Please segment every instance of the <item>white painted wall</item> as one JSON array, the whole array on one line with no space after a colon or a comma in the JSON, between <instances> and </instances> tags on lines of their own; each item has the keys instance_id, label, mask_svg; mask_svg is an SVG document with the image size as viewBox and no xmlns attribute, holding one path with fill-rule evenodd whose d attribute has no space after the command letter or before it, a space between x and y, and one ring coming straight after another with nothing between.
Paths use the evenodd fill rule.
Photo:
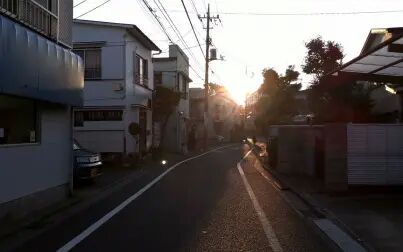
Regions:
<instances>
[{"instance_id":1,"label":"white painted wall","mask_svg":"<svg viewBox=\"0 0 403 252\"><path fill-rule=\"evenodd\" d=\"M164 58L164 60L155 60L154 65L154 70L158 72L162 72L162 85L165 87L174 89L176 91L189 93L189 82L186 86L186 90L182 90L182 85L178 86L179 80L181 74L189 75L189 60L185 53L176 45L169 45L169 58ZM189 94L186 99L181 98L178 105L169 120L165 130L165 135L164 144L167 149L177 152L184 152L187 148L187 127L185 119L189 119Z\"/></svg>"},{"instance_id":2,"label":"white painted wall","mask_svg":"<svg viewBox=\"0 0 403 252\"><path fill-rule=\"evenodd\" d=\"M138 152L139 148L139 141L138 137L133 137L128 131L130 123L139 123L139 111L138 107L147 107L149 99L152 99L154 81L153 80L152 52L137 41L137 39L127 32L126 28L115 26L75 23L73 31L74 34L73 39L75 43L82 42L103 42L102 51L102 80L91 81L86 80L84 90L84 107L103 109L107 109L113 107L122 107L123 111L123 121L119 122L108 122L104 121L96 122L85 122L83 127L76 127L74 132L79 132L78 137L84 141L86 139L93 140L90 136L86 137L84 132L99 131L104 131L106 135L108 130L113 130L116 137L120 137L113 142L121 144L120 135L118 136L116 131L121 130L124 140L126 153ZM148 61L148 77L149 83L147 88L134 83L135 55L137 54ZM147 117L147 130L152 131L152 112L148 110ZM151 148L152 140L152 135L147 135L147 146ZM111 146L111 153L121 148L115 146ZM96 152L96 143L91 144ZM101 152L106 152L104 147Z\"/></svg>"},{"instance_id":3,"label":"white painted wall","mask_svg":"<svg viewBox=\"0 0 403 252\"><path fill-rule=\"evenodd\" d=\"M152 52L141 44L135 41L135 38L128 33L125 38L128 42L126 46L126 75L126 106L130 107L130 111L125 119L125 127L127 129L132 122L139 122L139 107L147 107L149 98L152 100L154 85L152 57ZM141 86L134 83L135 58L136 54L147 60L148 66L148 87ZM137 152L139 151L139 141L138 137L134 137L126 130L126 141L128 146L127 149ZM152 111L147 111L147 130L152 132ZM151 134L147 136L146 141L147 148L150 148L152 144L152 136Z\"/></svg>"},{"instance_id":4,"label":"white painted wall","mask_svg":"<svg viewBox=\"0 0 403 252\"><path fill-rule=\"evenodd\" d=\"M68 183L70 178L72 146L70 135L71 122L68 107L54 106L47 104L42 104L39 108L41 116L40 124L41 130L40 143L36 144L32 144L10 145L0 146L1 173L0 180L0 204L38 192Z\"/></svg>"}]
</instances>

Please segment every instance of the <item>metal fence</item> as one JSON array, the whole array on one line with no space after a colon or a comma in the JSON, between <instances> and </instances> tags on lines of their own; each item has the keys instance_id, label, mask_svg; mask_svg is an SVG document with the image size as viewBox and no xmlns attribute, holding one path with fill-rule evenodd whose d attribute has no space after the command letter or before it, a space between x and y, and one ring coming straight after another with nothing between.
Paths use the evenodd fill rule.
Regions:
<instances>
[{"instance_id":1,"label":"metal fence","mask_svg":"<svg viewBox=\"0 0 403 252\"><path fill-rule=\"evenodd\" d=\"M58 17L44 6L43 6L32 0L0 0L0 13L4 14L13 18L35 30L40 33L48 37L56 40L58 32Z\"/></svg>"}]
</instances>

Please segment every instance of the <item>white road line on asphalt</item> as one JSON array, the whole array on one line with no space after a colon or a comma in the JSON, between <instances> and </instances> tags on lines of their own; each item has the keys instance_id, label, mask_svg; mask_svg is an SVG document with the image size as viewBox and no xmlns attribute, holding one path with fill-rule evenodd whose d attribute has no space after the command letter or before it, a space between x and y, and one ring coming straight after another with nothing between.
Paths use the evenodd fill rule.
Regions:
<instances>
[{"instance_id":1,"label":"white road line on asphalt","mask_svg":"<svg viewBox=\"0 0 403 252\"><path fill-rule=\"evenodd\" d=\"M166 175L180 165L191 160L195 159L216 151L217 150L226 148L232 146L233 145L228 145L214 149L193 157L187 159L179 162L167 169L167 170L157 177L144 187L128 198L123 202L90 226L63 246L56 251L58 252L64 252L69 251L90 235L128 205L140 196L158 182Z\"/></svg>"},{"instance_id":2,"label":"white road line on asphalt","mask_svg":"<svg viewBox=\"0 0 403 252\"><path fill-rule=\"evenodd\" d=\"M253 204L255 210L262 225L270 246L272 248L273 252L282 252L283 250L271 225L265 214L258 201L249 183L239 162L238 161L237 166L237 167L241 176L246 189ZM248 152L245 156L245 157L250 154Z\"/></svg>"},{"instance_id":3,"label":"white road line on asphalt","mask_svg":"<svg viewBox=\"0 0 403 252\"><path fill-rule=\"evenodd\" d=\"M275 190L280 191L281 191L281 187L278 183L267 176L264 171L260 168L257 168L255 165L255 169L260 173L262 177L264 177L267 181L269 183L273 186Z\"/></svg>"}]
</instances>

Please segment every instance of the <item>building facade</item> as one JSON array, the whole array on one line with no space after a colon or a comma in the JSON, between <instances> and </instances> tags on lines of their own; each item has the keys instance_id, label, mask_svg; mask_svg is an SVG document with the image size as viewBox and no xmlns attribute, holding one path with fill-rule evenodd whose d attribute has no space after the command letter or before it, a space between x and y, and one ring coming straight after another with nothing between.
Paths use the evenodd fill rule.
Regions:
<instances>
[{"instance_id":1,"label":"building facade","mask_svg":"<svg viewBox=\"0 0 403 252\"><path fill-rule=\"evenodd\" d=\"M140 30L135 25L79 20L74 20L73 37L74 51L83 58L85 69L84 106L75 110L74 115L74 137L86 148L103 153L117 153L131 155L144 154L151 148L152 140L152 100L154 88L152 56L152 51L159 51L158 47Z\"/></svg>"},{"instance_id":2,"label":"building facade","mask_svg":"<svg viewBox=\"0 0 403 252\"><path fill-rule=\"evenodd\" d=\"M191 125L195 128L197 139L202 139L204 135L204 124L207 124L208 137L209 141L215 141L222 137L222 141L230 141L233 133L236 128L241 126L243 120L240 106L230 97L228 93L216 93L209 96L208 105L208 113L205 121L204 110L205 106L204 89L200 88L190 88L190 111Z\"/></svg>"},{"instance_id":3,"label":"building facade","mask_svg":"<svg viewBox=\"0 0 403 252\"><path fill-rule=\"evenodd\" d=\"M72 156L72 106L82 106L83 72L83 64L80 57L71 52L71 45L73 0L30 1L11 1L0 1L0 161L0 218L18 218L45 207L65 198L72 184L73 161Z\"/></svg>"},{"instance_id":4,"label":"building facade","mask_svg":"<svg viewBox=\"0 0 403 252\"><path fill-rule=\"evenodd\" d=\"M189 83L192 81L189 77L189 60L186 54L176 45L169 45L169 57L159 58L153 58L154 70L154 81L156 86L160 85L171 89L180 93L180 99L178 105L169 119L165 129L164 148L170 151L183 153L187 152L188 137L187 133L188 129L189 113Z\"/></svg>"}]
</instances>

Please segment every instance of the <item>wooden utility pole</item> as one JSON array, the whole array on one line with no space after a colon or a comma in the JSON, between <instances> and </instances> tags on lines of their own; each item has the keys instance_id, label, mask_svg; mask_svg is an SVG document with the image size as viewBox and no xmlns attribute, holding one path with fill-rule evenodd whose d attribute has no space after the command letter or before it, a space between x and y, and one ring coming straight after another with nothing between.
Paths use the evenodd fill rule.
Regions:
<instances>
[{"instance_id":1,"label":"wooden utility pole","mask_svg":"<svg viewBox=\"0 0 403 252\"><path fill-rule=\"evenodd\" d=\"M209 100L208 102L209 94L209 62L215 59L210 59L210 44L211 46L210 29L211 29L210 24L213 20L219 20L219 15L215 16L211 16L210 13L210 4L208 4L207 14L203 17L199 16L199 20L206 19L207 23L206 30L206 47L205 68L205 78L204 89L205 87L204 94L205 98L204 115L204 132L203 141L204 149L206 149L208 145L208 120Z\"/></svg>"}]
</instances>

